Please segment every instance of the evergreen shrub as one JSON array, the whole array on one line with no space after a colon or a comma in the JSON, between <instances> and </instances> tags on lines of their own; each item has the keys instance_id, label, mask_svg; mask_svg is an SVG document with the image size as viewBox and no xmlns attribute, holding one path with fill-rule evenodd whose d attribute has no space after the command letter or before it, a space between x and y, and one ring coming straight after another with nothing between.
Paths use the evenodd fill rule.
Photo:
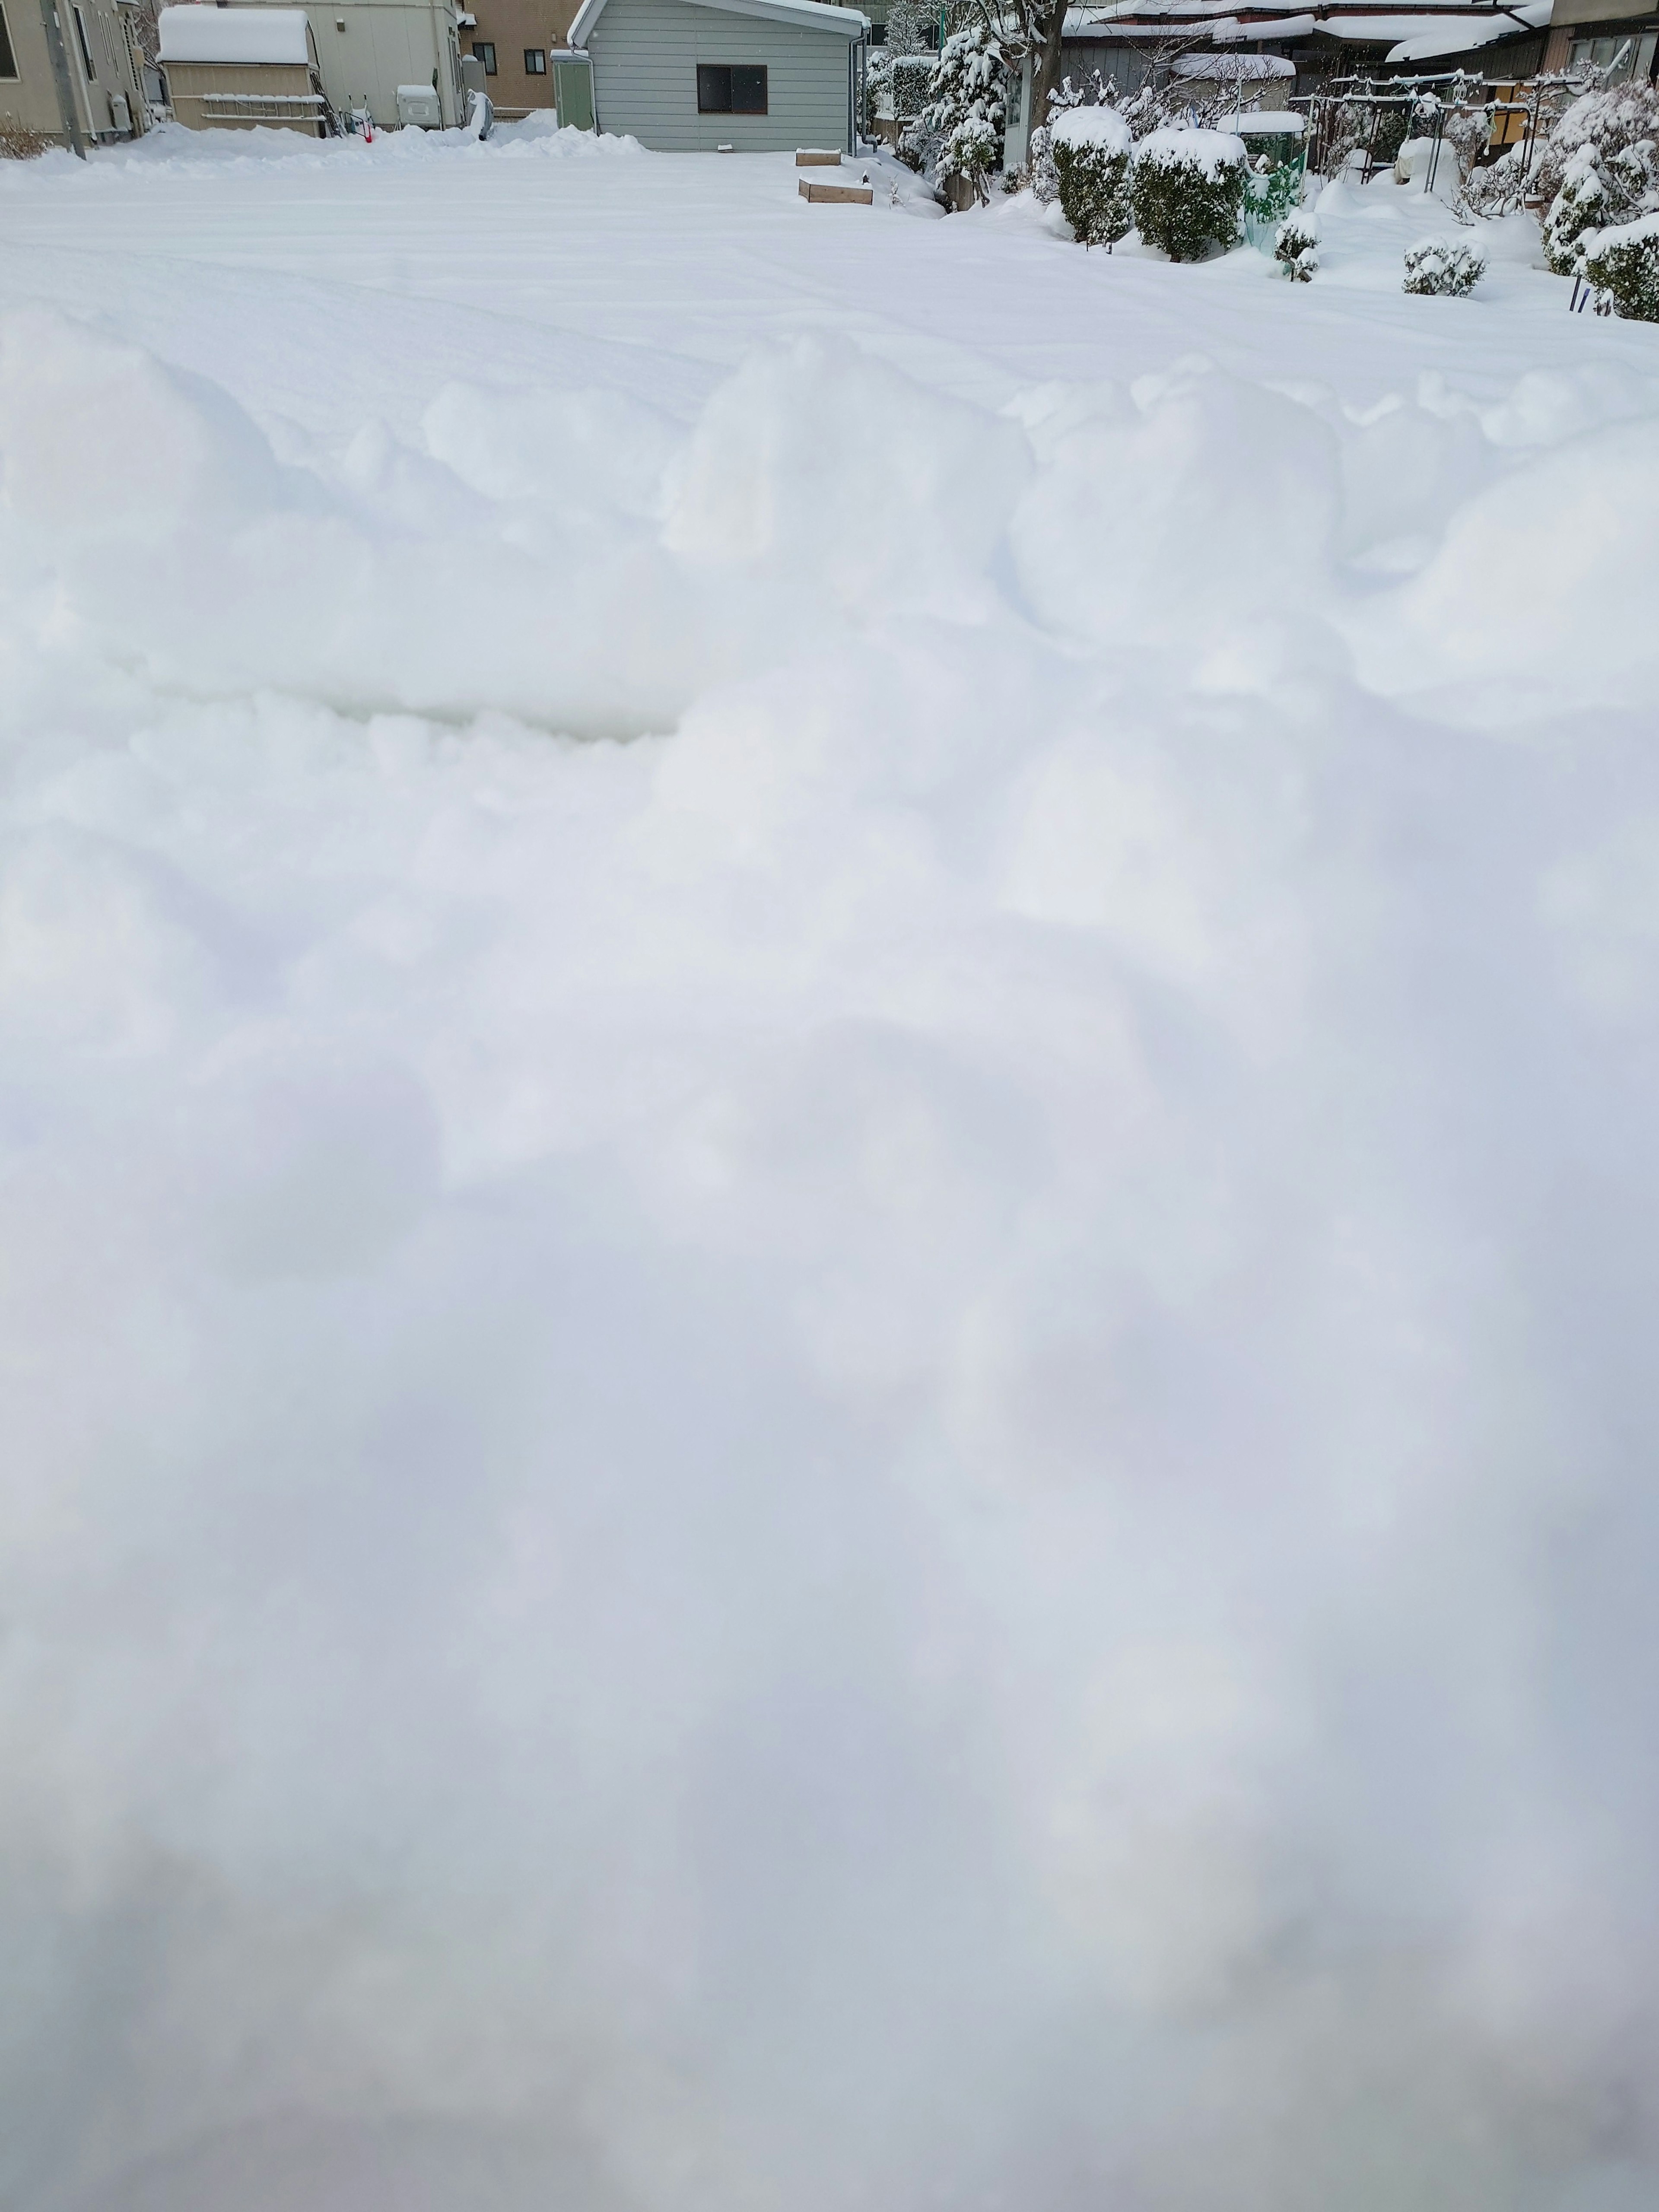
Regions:
<instances>
[{"instance_id":1,"label":"evergreen shrub","mask_svg":"<svg viewBox=\"0 0 1659 2212\"><path fill-rule=\"evenodd\" d=\"M893 55L888 68L895 118L902 122L918 118L928 103L935 65L934 58L927 52Z\"/></svg>"},{"instance_id":2,"label":"evergreen shrub","mask_svg":"<svg viewBox=\"0 0 1659 2212\"><path fill-rule=\"evenodd\" d=\"M1131 170L1131 205L1134 224L1144 241L1161 248L1175 262L1203 259L1214 247L1228 248L1237 241L1248 170L1243 143L1232 134L1203 130L1159 129L1140 142Z\"/></svg>"},{"instance_id":3,"label":"evergreen shrub","mask_svg":"<svg viewBox=\"0 0 1659 2212\"><path fill-rule=\"evenodd\" d=\"M1486 271L1486 258L1479 247L1463 241L1431 237L1406 250L1404 289L1408 294L1462 297L1471 292Z\"/></svg>"},{"instance_id":4,"label":"evergreen shrub","mask_svg":"<svg viewBox=\"0 0 1659 2212\"><path fill-rule=\"evenodd\" d=\"M1634 222L1604 230L1584 240L1583 274L1596 290L1598 311L1608 308L1620 318L1659 322L1659 214L1650 214Z\"/></svg>"},{"instance_id":5,"label":"evergreen shrub","mask_svg":"<svg viewBox=\"0 0 1659 2212\"><path fill-rule=\"evenodd\" d=\"M1576 150L1565 168L1562 185L1549 210L1542 229L1546 259L1552 270L1559 275L1575 274L1579 264L1579 241L1583 234L1616 218L1617 208L1600 173L1593 149L1586 144Z\"/></svg>"},{"instance_id":6,"label":"evergreen shrub","mask_svg":"<svg viewBox=\"0 0 1659 2212\"><path fill-rule=\"evenodd\" d=\"M1061 114L1050 128L1049 149L1056 173L1059 201L1076 238L1086 246L1113 244L1126 234L1133 224L1128 187L1131 166L1131 141L1128 125L1112 106L1073 107Z\"/></svg>"},{"instance_id":7,"label":"evergreen shrub","mask_svg":"<svg viewBox=\"0 0 1659 2212\"><path fill-rule=\"evenodd\" d=\"M1278 226L1273 257L1294 282L1310 282L1318 266L1317 251L1318 234L1316 221L1311 214L1293 213Z\"/></svg>"}]
</instances>

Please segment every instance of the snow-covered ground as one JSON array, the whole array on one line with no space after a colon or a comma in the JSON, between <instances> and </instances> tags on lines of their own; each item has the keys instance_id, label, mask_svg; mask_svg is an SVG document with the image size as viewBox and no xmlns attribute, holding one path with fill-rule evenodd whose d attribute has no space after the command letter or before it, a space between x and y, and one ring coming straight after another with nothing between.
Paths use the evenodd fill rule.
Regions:
<instances>
[{"instance_id":1,"label":"snow-covered ground","mask_svg":"<svg viewBox=\"0 0 1659 2212\"><path fill-rule=\"evenodd\" d=\"M1573 318L1516 221L1469 301L1400 293L1424 204L1388 183L1326 196L1320 279L1293 289L1248 252L1195 270L1075 248L1025 199L943 222L885 165L873 209L806 208L788 160L678 158L522 131L489 144L151 140L131 156L0 166L0 2200L9 2212L1648 2212L1659 2190L1655 1334L1659 976L1659 330Z\"/></svg>"}]
</instances>

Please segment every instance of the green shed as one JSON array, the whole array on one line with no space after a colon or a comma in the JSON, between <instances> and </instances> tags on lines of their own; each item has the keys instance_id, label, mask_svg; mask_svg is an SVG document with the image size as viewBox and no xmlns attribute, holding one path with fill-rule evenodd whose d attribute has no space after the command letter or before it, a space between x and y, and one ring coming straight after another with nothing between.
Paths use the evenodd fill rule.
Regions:
<instances>
[{"instance_id":1,"label":"green shed","mask_svg":"<svg viewBox=\"0 0 1659 2212\"><path fill-rule=\"evenodd\" d=\"M817 0L584 0L568 34L571 49L585 49L591 61L592 105L598 128L659 150L785 151L808 146L854 151L855 98L870 23L860 11Z\"/></svg>"}]
</instances>

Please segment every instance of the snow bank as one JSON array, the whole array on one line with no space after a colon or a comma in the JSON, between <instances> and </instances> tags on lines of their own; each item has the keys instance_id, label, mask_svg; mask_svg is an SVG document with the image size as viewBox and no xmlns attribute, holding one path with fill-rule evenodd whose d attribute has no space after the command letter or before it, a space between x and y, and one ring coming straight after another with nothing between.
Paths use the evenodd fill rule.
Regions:
<instances>
[{"instance_id":1,"label":"snow bank","mask_svg":"<svg viewBox=\"0 0 1659 2212\"><path fill-rule=\"evenodd\" d=\"M1177 127L1156 130L1141 141L1136 150L1137 161L1160 167L1189 167L1212 179L1228 168L1236 167L1246 158L1243 141L1231 133Z\"/></svg>"},{"instance_id":2,"label":"snow bank","mask_svg":"<svg viewBox=\"0 0 1659 2212\"><path fill-rule=\"evenodd\" d=\"M1052 142L1078 147L1091 145L1100 146L1113 153L1128 152L1132 142L1128 126L1118 111L1103 105L1078 106L1063 112L1051 127Z\"/></svg>"},{"instance_id":3,"label":"snow bank","mask_svg":"<svg viewBox=\"0 0 1659 2212\"><path fill-rule=\"evenodd\" d=\"M72 155L43 156L59 173L81 179L80 189L94 196L114 183L177 180L201 174L245 173L275 169L292 177L310 173L336 176L378 173L412 164L478 161L601 161L649 157L635 138L560 127L550 118L497 125L489 140L481 142L468 130L378 129L372 141L359 136L319 141L285 129L262 127L198 131L166 124L125 144L100 149L93 161L66 169ZM0 162L0 190L27 191L20 165ZM232 8L223 13L252 12Z\"/></svg>"},{"instance_id":4,"label":"snow bank","mask_svg":"<svg viewBox=\"0 0 1659 2212\"><path fill-rule=\"evenodd\" d=\"M757 164L753 307L719 291L731 360L685 420L557 370L559 330L508 314L378 295L361 416L344 416L289 289L234 359L262 411L131 342L169 235L86 322L33 308L0 319L0 1304L7 1447L0 1460L0 1922L15 2032L0 2039L0 2193L17 2212L536 2212L978 2204L1620 2212L1654 2202L1659 2121L1644 2022L1656 1982L1651 1328L1659 796L1652 739L1659 408L1638 353L1559 314L1565 365L1513 378L1514 327L1379 396L1368 383L1391 298L1357 319L1350 386L1308 375L1308 301L1264 284L1246 344L1206 272L1106 265L1015 237L997 294L1032 330L1049 268L1232 358L1092 380L1069 337L1004 406L969 401L963 348L933 380L818 337L775 342L791 182ZM425 267L433 198L360 205L273 170L270 220ZM635 338L642 239L558 228L561 317L585 288ZM894 225L906 346L986 225ZM707 289L711 182L665 163L647 210ZM215 177L181 180L208 298L231 302ZM60 188L78 225L120 172Z\"/></svg>"}]
</instances>

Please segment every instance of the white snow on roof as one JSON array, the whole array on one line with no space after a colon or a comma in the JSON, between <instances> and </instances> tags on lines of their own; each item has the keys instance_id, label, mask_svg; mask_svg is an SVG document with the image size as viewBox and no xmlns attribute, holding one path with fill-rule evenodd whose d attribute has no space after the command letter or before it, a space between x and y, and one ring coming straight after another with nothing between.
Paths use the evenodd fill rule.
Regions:
<instances>
[{"instance_id":1,"label":"white snow on roof","mask_svg":"<svg viewBox=\"0 0 1659 2212\"><path fill-rule=\"evenodd\" d=\"M1476 35L1462 42L1469 46L1542 25L1550 16L1545 0L1518 0L1514 8L1495 6L1492 0L1473 0L1466 6L1425 6L1413 13L1381 14L1375 0L1322 0L1318 18L1310 11L1242 21L1237 16L1238 0L1107 0L1097 9L1068 11L1065 35L1076 38L1169 26L1169 35L1182 30L1206 35L1220 42L1303 37L1316 29L1340 38L1372 40L1386 34L1401 41L1472 30Z\"/></svg>"},{"instance_id":2,"label":"white snow on roof","mask_svg":"<svg viewBox=\"0 0 1659 2212\"><path fill-rule=\"evenodd\" d=\"M1174 74L1181 77L1230 82L1295 77L1296 65L1285 57L1257 54L1200 53L1179 57L1173 64Z\"/></svg>"},{"instance_id":3,"label":"white snow on roof","mask_svg":"<svg viewBox=\"0 0 1659 2212\"><path fill-rule=\"evenodd\" d=\"M1466 17L1435 22L1391 48L1385 59L1389 63L1432 59L1482 46L1528 27L1540 27L1551 20L1551 0L1520 0L1520 5L1490 20L1472 21Z\"/></svg>"},{"instance_id":4,"label":"white snow on roof","mask_svg":"<svg viewBox=\"0 0 1659 2212\"><path fill-rule=\"evenodd\" d=\"M1237 135L1265 134L1268 135L1302 134L1305 128L1305 118L1300 114L1289 111L1261 111L1246 112L1227 118L1230 128Z\"/></svg>"},{"instance_id":5,"label":"white snow on roof","mask_svg":"<svg viewBox=\"0 0 1659 2212\"><path fill-rule=\"evenodd\" d=\"M687 4L709 8L721 12L769 19L837 34L852 41L868 36L870 21L859 10L831 4L826 0L687 0ZM568 33L571 47L583 47L603 12L606 0L584 0Z\"/></svg>"},{"instance_id":6,"label":"white snow on roof","mask_svg":"<svg viewBox=\"0 0 1659 2212\"><path fill-rule=\"evenodd\" d=\"M159 13L160 56L162 62L267 64L304 66L309 59L307 15L303 9L258 6L225 7L185 4L163 7Z\"/></svg>"}]
</instances>

